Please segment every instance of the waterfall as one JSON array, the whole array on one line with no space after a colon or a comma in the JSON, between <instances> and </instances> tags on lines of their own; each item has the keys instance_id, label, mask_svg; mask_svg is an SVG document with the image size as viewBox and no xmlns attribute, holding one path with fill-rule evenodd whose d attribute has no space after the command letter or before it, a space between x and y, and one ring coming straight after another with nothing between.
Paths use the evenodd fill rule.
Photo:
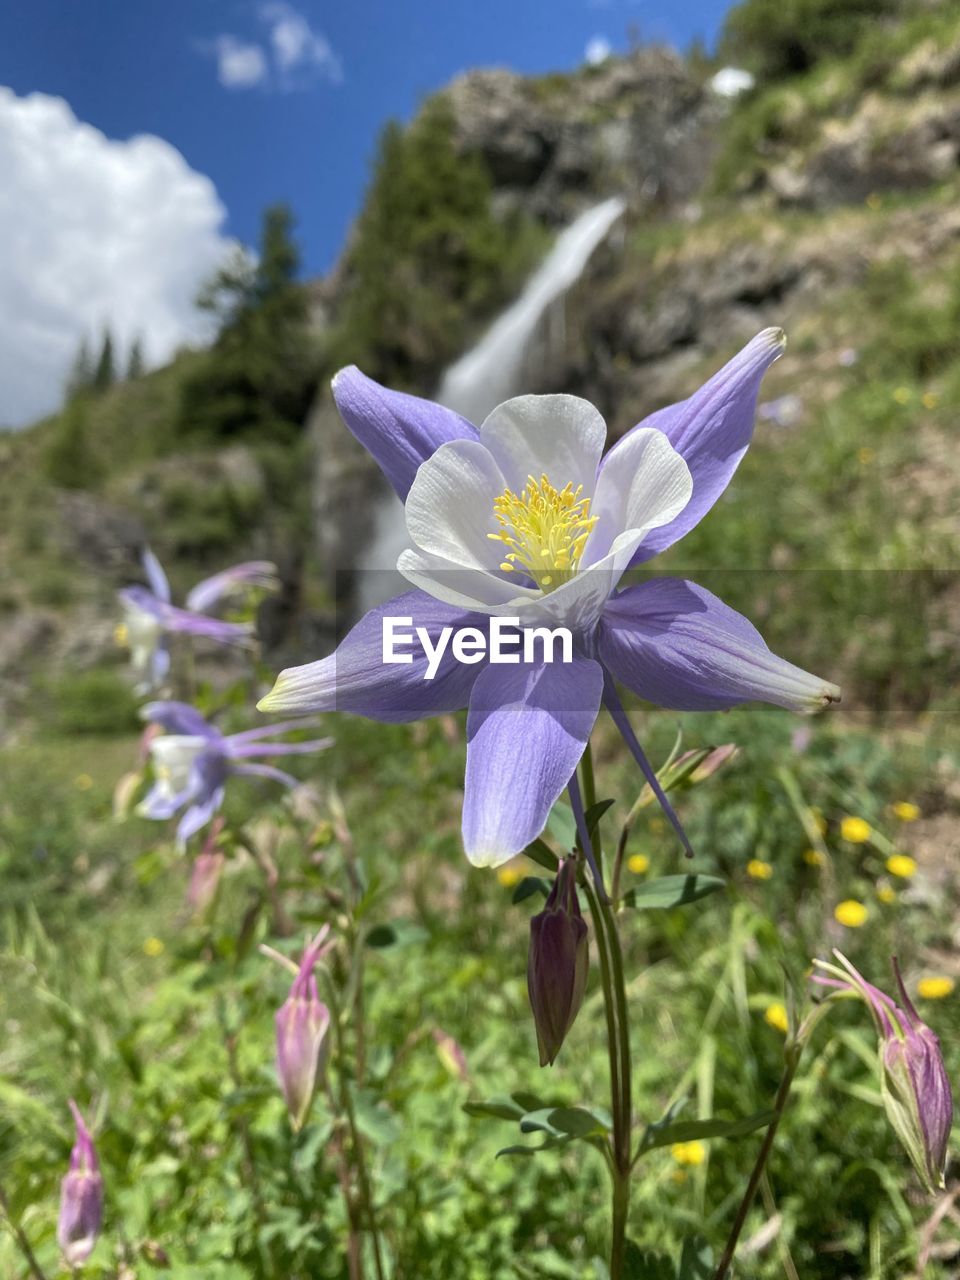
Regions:
<instances>
[{"instance_id":1,"label":"waterfall","mask_svg":"<svg viewBox=\"0 0 960 1280\"><path fill-rule=\"evenodd\" d=\"M495 405L523 391L522 381L531 349L545 323L549 326L548 341L556 334L554 304L577 282L592 255L622 215L625 205L620 197L612 197L588 209L559 234L551 250L514 303L507 308L478 342L446 371L435 399L479 425ZM374 535L360 565L359 602L364 611L410 585L393 571L400 552L409 545L402 506L392 493L384 497L376 516Z\"/></svg>"}]
</instances>

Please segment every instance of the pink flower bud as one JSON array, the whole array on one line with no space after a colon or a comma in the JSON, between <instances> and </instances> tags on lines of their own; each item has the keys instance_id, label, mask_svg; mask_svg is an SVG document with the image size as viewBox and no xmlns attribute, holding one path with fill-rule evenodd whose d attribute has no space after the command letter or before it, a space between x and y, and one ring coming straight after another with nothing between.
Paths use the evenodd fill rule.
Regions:
<instances>
[{"instance_id":1,"label":"pink flower bud","mask_svg":"<svg viewBox=\"0 0 960 1280\"><path fill-rule=\"evenodd\" d=\"M57 1238L67 1264L72 1268L83 1264L93 1251L101 1225L103 1205L103 1184L91 1135L75 1102L71 1099L69 1104L76 1126L76 1141L71 1153L69 1170L62 1182Z\"/></svg>"},{"instance_id":2,"label":"pink flower bud","mask_svg":"<svg viewBox=\"0 0 960 1280\"><path fill-rule=\"evenodd\" d=\"M830 977L816 976L814 980L822 985L857 993L870 1008L879 1036L879 1059L881 1091L886 1114L925 1188L931 1193L943 1188L953 1110L951 1090L938 1037L921 1019L908 996L895 958L892 964L903 1007L866 980L839 951L833 952L840 966L817 961L817 967Z\"/></svg>"},{"instance_id":3,"label":"pink flower bud","mask_svg":"<svg viewBox=\"0 0 960 1280\"><path fill-rule=\"evenodd\" d=\"M298 1132L306 1120L317 1085L322 1076L328 1050L329 1010L319 999L313 968L317 960L326 948L322 945L327 932L325 927L304 952L300 967L286 1000L276 1015L276 1066L293 1129Z\"/></svg>"},{"instance_id":4,"label":"pink flower bud","mask_svg":"<svg viewBox=\"0 0 960 1280\"><path fill-rule=\"evenodd\" d=\"M569 1030L576 1018L584 998L589 962L586 924L581 913L576 890L576 863L572 858L562 862L543 911L531 919L531 932L528 956L528 992L535 1023L541 1067L553 1063Z\"/></svg>"}]
</instances>

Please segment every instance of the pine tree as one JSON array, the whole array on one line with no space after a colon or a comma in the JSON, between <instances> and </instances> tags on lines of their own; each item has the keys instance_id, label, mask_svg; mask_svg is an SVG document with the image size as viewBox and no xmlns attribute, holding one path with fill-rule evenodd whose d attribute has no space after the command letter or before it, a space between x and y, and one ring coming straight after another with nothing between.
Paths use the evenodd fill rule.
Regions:
<instances>
[{"instance_id":1,"label":"pine tree","mask_svg":"<svg viewBox=\"0 0 960 1280\"><path fill-rule=\"evenodd\" d=\"M93 389L98 392L104 392L114 384L116 376L113 348L113 341L109 328L105 328L101 351L92 380Z\"/></svg>"},{"instance_id":2,"label":"pine tree","mask_svg":"<svg viewBox=\"0 0 960 1280\"><path fill-rule=\"evenodd\" d=\"M316 344L310 333L308 296L298 279L299 255L292 235L293 219L288 207L279 204L265 210L257 260L242 251L229 260L204 287L197 304L218 317L220 332L206 360L184 386L179 419L181 431L224 436L256 430L262 438L289 439L301 427L314 394L317 375Z\"/></svg>"},{"instance_id":3,"label":"pine tree","mask_svg":"<svg viewBox=\"0 0 960 1280\"><path fill-rule=\"evenodd\" d=\"M145 369L143 353L142 337L138 336L133 339L129 354L126 377L127 381L135 381L143 376Z\"/></svg>"},{"instance_id":4,"label":"pine tree","mask_svg":"<svg viewBox=\"0 0 960 1280\"><path fill-rule=\"evenodd\" d=\"M99 461L91 450L89 434L89 391L79 391L72 396L53 427L53 434L46 453L45 460L47 474L54 483L66 488L77 489L91 488L100 477L102 470Z\"/></svg>"},{"instance_id":5,"label":"pine tree","mask_svg":"<svg viewBox=\"0 0 960 1280\"><path fill-rule=\"evenodd\" d=\"M86 335L81 338L79 347L66 382L66 394L68 399L92 387L94 374L94 368Z\"/></svg>"}]
</instances>

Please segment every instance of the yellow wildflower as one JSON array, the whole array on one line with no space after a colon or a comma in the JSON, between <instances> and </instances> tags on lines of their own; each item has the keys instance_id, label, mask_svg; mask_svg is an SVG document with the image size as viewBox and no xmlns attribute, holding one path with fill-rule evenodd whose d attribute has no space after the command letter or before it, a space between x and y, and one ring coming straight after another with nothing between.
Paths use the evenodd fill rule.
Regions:
<instances>
[{"instance_id":1,"label":"yellow wildflower","mask_svg":"<svg viewBox=\"0 0 960 1280\"><path fill-rule=\"evenodd\" d=\"M802 856L805 863L814 867L821 867L825 865L826 861L825 855L820 851L811 847L805 851Z\"/></svg>"},{"instance_id":2,"label":"yellow wildflower","mask_svg":"<svg viewBox=\"0 0 960 1280\"><path fill-rule=\"evenodd\" d=\"M646 855L640 854L634 854L628 860L628 869L635 874L643 874L648 871L650 864L650 860Z\"/></svg>"},{"instance_id":3,"label":"yellow wildflower","mask_svg":"<svg viewBox=\"0 0 960 1280\"><path fill-rule=\"evenodd\" d=\"M671 1154L679 1165L697 1166L702 1165L706 1158L706 1149L702 1141L694 1140L676 1143L671 1146Z\"/></svg>"},{"instance_id":4,"label":"yellow wildflower","mask_svg":"<svg viewBox=\"0 0 960 1280\"><path fill-rule=\"evenodd\" d=\"M939 397L935 392L927 391L921 395L921 402L924 408L930 410L936 408L939 402Z\"/></svg>"},{"instance_id":5,"label":"yellow wildflower","mask_svg":"<svg viewBox=\"0 0 960 1280\"><path fill-rule=\"evenodd\" d=\"M747 865L746 869L748 876L754 879L761 880L769 880L774 875L774 867L768 862L757 859L752 859Z\"/></svg>"},{"instance_id":6,"label":"yellow wildflower","mask_svg":"<svg viewBox=\"0 0 960 1280\"><path fill-rule=\"evenodd\" d=\"M895 389L893 393L894 400L901 406L908 404L911 398L911 392L909 388L905 386L900 386Z\"/></svg>"},{"instance_id":7,"label":"yellow wildflower","mask_svg":"<svg viewBox=\"0 0 960 1280\"><path fill-rule=\"evenodd\" d=\"M918 820L921 815L920 808L915 803L904 801L893 803L892 810L893 814L901 821L906 822L912 822Z\"/></svg>"},{"instance_id":8,"label":"yellow wildflower","mask_svg":"<svg viewBox=\"0 0 960 1280\"><path fill-rule=\"evenodd\" d=\"M917 989L919 996L923 999L939 999L944 998L952 994L955 988L955 980L947 976L931 976L920 979Z\"/></svg>"},{"instance_id":9,"label":"yellow wildflower","mask_svg":"<svg viewBox=\"0 0 960 1280\"><path fill-rule=\"evenodd\" d=\"M895 854L886 859L886 868L891 874L900 878L909 879L917 872L917 862L909 855Z\"/></svg>"},{"instance_id":10,"label":"yellow wildflower","mask_svg":"<svg viewBox=\"0 0 960 1280\"><path fill-rule=\"evenodd\" d=\"M146 956L153 958L160 956L165 951L165 946L162 940L154 936L146 938L143 944L143 951Z\"/></svg>"},{"instance_id":11,"label":"yellow wildflower","mask_svg":"<svg viewBox=\"0 0 960 1280\"><path fill-rule=\"evenodd\" d=\"M522 873L516 865L508 864L500 867L497 871L497 878L500 884L508 888L516 886L522 878Z\"/></svg>"},{"instance_id":12,"label":"yellow wildflower","mask_svg":"<svg viewBox=\"0 0 960 1280\"><path fill-rule=\"evenodd\" d=\"M879 901L886 905L893 905L897 900L897 895L895 889L890 885L886 883L882 883L877 886L876 895Z\"/></svg>"},{"instance_id":13,"label":"yellow wildflower","mask_svg":"<svg viewBox=\"0 0 960 1280\"><path fill-rule=\"evenodd\" d=\"M80 773L74 780L74 785L77 790L84 791L89 790L93 785L93 778L87 773Z\"/></svg>"},{"instance_id":14,"label":"yellow wildflower","mask_svg":"<svg viewBox=\"0 0 960 1280\"><path fill-rule=\"evenodd\" d=\"M848 816L841 821L841 835L843 839L851 843L866 843L870 838L872 833L870 825L862 817Z\"/></svg>"},{"instance_id":15,"label":"yellow wildflower","mask_svg":"<svg viewBox=\"0 0 960 1280\"><path fill-rule=\"evenodd\" d=\"M789 1028L789 1022L786 1008L781 1002L774 1002L769 1005L765 1011L765 1020L770 1026L784 1034L786 1034Z\"/></svg>"},{"instance_id":16,"label":"yellow wildflower","mask_svg":"<svg viewBox=\"0 0 960 1280\"><path fill-rule=\"evenodd\" d=\"M118 647L128 647L129 635L129 631L127 625L123 623L118 623L115 627L113 632L114 640Z\"/></svg>"},{"instance_id":17,"label":"yellow wildflower","mask_svg":"<svg viewBox=\"0 0 960 1280\"><path fill-rule=\"evenodd\" d=\"M855 900L849 899L841 902L835 907L834 916L838 923L849 928L859 928L866 922L869 913L865 905Z\"/></svg>"}]
</instances>

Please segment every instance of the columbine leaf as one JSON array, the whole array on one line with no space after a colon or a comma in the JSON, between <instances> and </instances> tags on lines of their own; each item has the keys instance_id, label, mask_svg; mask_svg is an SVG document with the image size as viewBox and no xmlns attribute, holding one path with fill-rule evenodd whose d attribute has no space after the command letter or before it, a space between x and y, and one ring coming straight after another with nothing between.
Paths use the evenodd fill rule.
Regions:
<instances>
[{"instance_id":1,"label":"columbine leaf","mask_svg":"<svg viewBox=\"0 0 960 1280\"><path fill-rule=\"evenodd\" d=\"M737 1120L730 1121L716 1118L670 1122L666 1118L647 1127L639 1149L643 1152L670 1145L700 1139L742 1137L770 1124L774 1116L773 1111L765 1110Z\"/></svg>"},{"instance_id":2,"label":"columbine leaf","mask_svg":"<svg viewBox=\"0 0 960 1280\"><path fill-rule=\"evenodd\" d=\"M595 1113L585 1108L573 1107L557 1107L532 1111L523 1116L520 1122L521 1132L531 1132L542 1131L554 1136L564 1136L572 1138L602 1137L608 1133L610 1128L610 1117L598 1109Z\"/></svg>"},{"instance_id":3,"label":"columbine leaf","mask_svg":"<svg viewBox=\"0 0 960 1280\"><path fill-rule=\"evenodd\" d=\"M594 803L585 811L585 820L587 828L591 836L595 835L596 830L603 816L611 806L615 803L615 799L608 799Z\"/></svg>"},{"instance_id":4,"label":"columbine leaf","mask_svg":"<svg viewBox=\"0 0 960 1280\"><path fill-rule=\"evenodd\" d=\"M368 932L365 939L368 946L378 949L384 949L397 946L407 946L425 941L429 936L428 932L422 927L410 921L398 920L375 926Z\"/></svg>"},{"instance_id":5,"label":"columbine leaf","mask_svg":"<svg viewBox=\"0 0 960 1280\"><path fill-rule=\"evenodd\" d=\"M710 1280L714 1273L713 1256L712 1248L701 1236L687 1237L684 1242L676 1280Z\"/></svg>"},{"instance_id":6,"label":"columbine leaf","mask_svg":"<svg viewBox=\"0 0 960 1280\"><path fill-rule=\"evenodd\" d=\"M463 1105L463 1111L472 1116L486 1116L519 1122L526 1114L543 1110L548 1111L552 1109L550 1105L538 1096L529 1092L518 1091L510 1095L495 1095L483 1101L470 1101Z\"/></svg>"},{"instance_id":7,"label":"columbine leaf","mask_svg":"<svg viewBox=\"0 0 960 1280\"><path fill-rule=\"evenodd\" d=\"M624 1257L623 1280L675 1280L675 1272L672 1262L664 1255L643 1250L632 1240L627 1240Z\"/></svg>"},{"instance_id":8,"label":"columbine leaf","mask_svg":"<svg viewBox=\"0 0 960 1280\"><path fill-rule=\"evenodd\" d=\"M620 900L623 905L637 909L668 909L690 903L726 888L726 881L714 876L689 874L691 875L671 875L660 877L629 890Z\"/></svg>"},{"instance_id":9,"label":"columbine leaf","mask_svg":"<svg viewBox=\"0 0 960 1280\"><path fill-rule=\"evenodd\" d=\"M525 856L539 865L550 871L556 872L559 864L557 857L541 838L537 838L523 850Z\"/></svg>"},{"instance_id":10,"label":"columbine leaf","mask_svg":"<svg viewBox=\"0 0 960 1280\"><path fill-rule=\"evenodd\" d=\"M561 801L555 804L547 820L547 829L560 846L566 851L572 850L577 842L577 835L576 822L571 808Z\"/></svg>"},{"instance_id":11,"label":"columbine leaf","mask_svg":"<svg viewBox=\"0 0 960 1280\"><path fill-rule=\"evenodd\" d=\"M516 887L511 899L514 904L519 903L539 892L546 898L550 891L550 886L546 881L539 877L528 876L523 878Z\"/></svg>"}]
</instances>

